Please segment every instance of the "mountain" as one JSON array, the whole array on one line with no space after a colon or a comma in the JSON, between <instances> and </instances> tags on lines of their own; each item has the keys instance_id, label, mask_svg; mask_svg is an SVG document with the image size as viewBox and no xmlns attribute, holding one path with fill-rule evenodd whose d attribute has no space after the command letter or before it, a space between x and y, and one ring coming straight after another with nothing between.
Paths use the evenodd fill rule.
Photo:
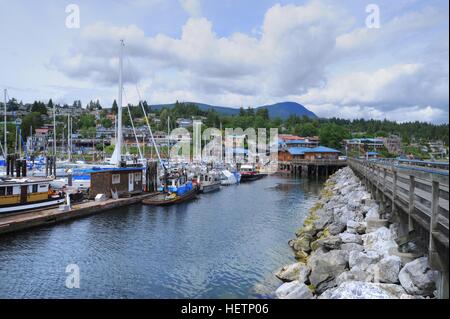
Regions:
<instances>
[{"instance_id":1,"label":"mountain","mask_svg":"<svg viewBox=\"0 0 450 319\"><path fill-rule=\"evenodd\" d=\"M306 116L310 118L318 118L317 115L312 112L302 105L294 102L283 102L264 106L260 106L260 108L264 108L268 109L269 113L269 117L272 118L279 117L284 120L288 118L289 116L294 115L301 117Z\"/></svg>"},{"instance_id":2,"label":"mountain","mask_svg":"<svg viewBox=\"0 0 450 319\"><path fill-rule=\"evenodd\" d=\"M239 108L235 108L219 106L215 106L202 103L192 102L183 102L181 103L189 104L193 104L197 105L200 110L205 111L212 109L221 114L229 116L236 115L239 113ZM160 110L164 108L170 108L174 107L175 104L159 104L157 105L150 105L151 108L155 110Z\"/></svg>"},{"instance_id":3,"label":"mountain","mask_svg":"<svg viewBox=\"0 0 450 319\"><path fill-rule=\"evenodd\" d=\"M284 120L290 116L295 115L299 117L306 116L310 118L318 118L315 114L302 105L295 102L283 102L275 104L260 106L255 108L255 112L259 108L264 108L268 109L270 118L274 118L278 117ZM219 106L215 106L202 103L190 102L185 102L191 104L196 104L200 110L205 111L212 109L221 114L229 116L235 115L239 114L239 108L235 108ZM172 108L175 104L160 104L158 105L151 105L151 109L160 110L163 108Z\"/></svg>"}]
</instances>

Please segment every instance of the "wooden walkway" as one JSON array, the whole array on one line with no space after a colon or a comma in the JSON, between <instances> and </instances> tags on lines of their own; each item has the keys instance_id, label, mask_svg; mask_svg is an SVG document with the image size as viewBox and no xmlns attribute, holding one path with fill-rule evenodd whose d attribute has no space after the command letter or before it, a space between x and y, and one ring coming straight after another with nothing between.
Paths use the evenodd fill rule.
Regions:
<instances>
[{"instance_id":1,"label":"wooden walkway","mask_svg":"<svg viewBox=\"0 0 450 319\"><path fill-rule=\"evenodd\" d=\"M54 208L10 215L4 215L0 216L0 234L9 233L34 227L40 226L44 226L87 216L107 211L108 210L140 203L144 199L155 195L153 193L149 193L145 194L127 198L115 199L109 199L103 202L98 202L90 201L79 204L72 205L72 210L64 212L58 209L60 208Z\"/></svg>"},{"instance_id":2,"label":"wooden walkway","mask_svg":"<svg viewBox=\"0 0 450 319\"><path fill-rule=\"evenodd\" d=\"M371 160L349 159L348 164L370 189L382 206L381 212L385 212L388 207L393 215L401 216L405 222L409 233L413 232L423 234L428 245L428 253L430 265L444 274L445 280L443 289L448 297L449 236L449 174L448 170L433 167L419 166L397 162Z\"/></svg>"}]
</instances>

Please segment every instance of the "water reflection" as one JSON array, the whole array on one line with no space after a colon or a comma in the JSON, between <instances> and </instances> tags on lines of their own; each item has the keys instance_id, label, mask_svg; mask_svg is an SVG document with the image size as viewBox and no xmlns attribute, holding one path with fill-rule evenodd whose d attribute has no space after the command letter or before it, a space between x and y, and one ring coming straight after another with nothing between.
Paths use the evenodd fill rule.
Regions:
<instances>
[{"instance_id":1,"label":"water reflection","mask_svg":"<svg viewBox=\"0 0 450 319\"><path fill-rule=\"evenodd\" d=\"M87 218L46 228L40 228L0 237L0 297L129 298L266 298L279 283L272 273L282 264L293 261L292 253L287 243L316 199L321 187L321 182L277 177L269 177L252 183L226 187L219 192L202 195L200 199L177 206L161 208L138 205L111 211ZM81 289L65 289L65 267L70 263L78 263L81 273Z\"/></svg>"}]
</instances>

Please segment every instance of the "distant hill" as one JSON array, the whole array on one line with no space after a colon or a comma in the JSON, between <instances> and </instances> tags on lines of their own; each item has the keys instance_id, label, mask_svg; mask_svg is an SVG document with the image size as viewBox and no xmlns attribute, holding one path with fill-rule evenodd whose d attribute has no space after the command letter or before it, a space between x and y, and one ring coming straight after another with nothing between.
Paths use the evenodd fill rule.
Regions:
<instances>
[{"instance_id":1,"label":"distant hill","mask_svg":"<svg viewBox=\"0 0 450 319\"><path fill-rule=\"evenodd\" d=\"M271 105L261 106L261 108L268 108L270 118L279 117L284 120L288 118L288 117L292 115L296 115L299 117L306 116L310 118L318 118L317 115L312 112L302 105L294 102L281 102L283 103L278 103Z\"/></svg>"},{"instance_id":2,"label":"distant hill","mask_svg":"<svg viewBox=\"0 0 450 319\"><path fill-rule=\"evenodd\" d=\"M294 102L283 102L275 104L260 106L255 108L255 110L259 108L264 108L268 109L270 118L274 118L278 117L284 120L292 115L296 115L300 117L305 116L312 118L318 118L315 114L302 105ZM239 114L239 108L235 108L219 106L215 106L202 103L190 102L185 103L196 104L202 111L206 111L210 109L214 109L216 111L221 114L230 116ZM158 105L151 105L152 109L160 110L163 108L172 108L175 104L160 104Z\"/></svg>"}]
</instances>

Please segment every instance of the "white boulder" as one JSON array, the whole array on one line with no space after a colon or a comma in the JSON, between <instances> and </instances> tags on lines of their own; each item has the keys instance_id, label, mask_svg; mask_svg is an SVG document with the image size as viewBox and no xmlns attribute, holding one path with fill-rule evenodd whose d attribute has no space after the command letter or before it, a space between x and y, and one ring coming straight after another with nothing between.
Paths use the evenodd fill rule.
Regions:
<instances>
[{"instance_id":1,"label":"white boulder","mask_svg":"<svg viewBox=\"0 0 450 319\"><path fill-rule=\"evenodd\" d=\"M292 281L294 282L285 283L278 288L275 292L275 295L280 299L312 299L313 295L309 288L303 283L301 283L298 281Z\"/></svg>"},{"instance_id":2,"label":"white boulder","mask_svg":"<svg viewBox=\"0 0 450 319\"><path fill-rule=\"evenodd\" d=\"M378 253L375 251L360 252L356 251L351 251L349 255L349 265L352 270L355 266L362 270L367 270L370 265L375 264L379 261L381 260L382 256Z\"/></svg>"},{"instance_id":3,"label":"white boulder","mask_svg":"<svg viewBox=\"0 0 450 319\"><path fill-rule=\"evenodd\" d=\"M402 286L404 287L408 294L414 295L431 296L436 288L437 272L433 270L429 267L427 257L422 257L406 264L401 270L399 274L399 280Z\"/></svg>"}]
</instances>

